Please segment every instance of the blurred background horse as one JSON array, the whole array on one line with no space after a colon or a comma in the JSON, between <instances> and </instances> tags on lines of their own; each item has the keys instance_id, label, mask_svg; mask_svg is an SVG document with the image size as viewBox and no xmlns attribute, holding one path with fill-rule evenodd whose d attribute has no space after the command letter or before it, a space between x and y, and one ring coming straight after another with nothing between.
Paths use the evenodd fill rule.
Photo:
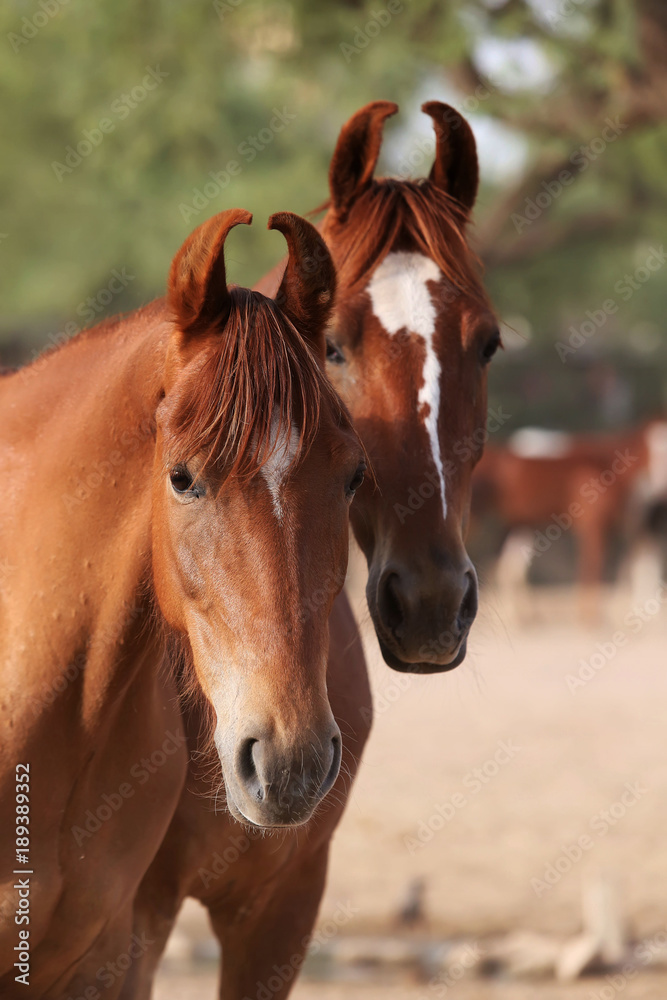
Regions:
<instances>
[{"instance_id":1,"label":"blurred background horse","mask_svg":"<svg viewBox=\"0 0 667 1000\"><path fill-rule=\"evenodd\" d=\"M667 474L667 423L654 420L626 432L580 435L537 428L525 428L515 431L504 446L489 445L473 477L472 527L481 533L484 520L492 518L501 537L495 568L497 582L503 590L514 589L515 614L528 615L526 583L532 566L570 531L576 540L576 578L579 589L579 612L585 622L597 619L601 613L601 588L605 579L622 577L624 572L631 578L634 595L640 597L651 585L660 583L662 570L654 543L660 530Z\"/></svg>"}]
</instances>

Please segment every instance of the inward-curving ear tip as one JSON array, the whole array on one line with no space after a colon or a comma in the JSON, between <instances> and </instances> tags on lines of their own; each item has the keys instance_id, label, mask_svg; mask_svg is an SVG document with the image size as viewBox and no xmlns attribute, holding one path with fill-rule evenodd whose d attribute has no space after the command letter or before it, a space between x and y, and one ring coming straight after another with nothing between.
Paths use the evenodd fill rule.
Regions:
<instances>
[{"instance_id":1,"label":"inward-curving ear tip","mask_svg":"<svg viewBox=\"0 0 667 1000\"><path fill-rule=\"evenodd\" d=\"M370 116L374 117L380 113L383 119L391 116L395 114L399 111L399 106L395 102L379 100L379 101L371 102L357 114L362 114L365 112Z\"/></svg>"},{"instance_id":2,"label":"inward-curving ear tip","mask_svg":"<svg viewBox=\"0 0 667 1000\"><path fill-rule=\"evenodd\" d=\"M212 241L218 241L220 238L224 239L231 229L240 224L251 225L253 218L252 212L239 208L231 208L220 212L203 222L193 232L188 239L198 243Z\"/></svg>"},{"instance_id":3,"label":"inward-curving ear tip","mask_svg":"<svg viewBox=\"0 0 667 1000\"><path fill-rule=\"evenodd\" d=\"M368 104L355 113L342 128L330 165L329 180L332 206L342 219L355 200L370 186L381 148L383 128L385 120L399 111L397 103L387 101L376 101Z\"/></svg>"},{"instance_id":4,"label":"inward-curving ear tip","mask_svg":"<svg viewBox=\"0 0 667 1000\"><path fill-rule=\"evenodd\" d=\"M267 229L281 232L287 242L289 254L287 268L298 271L303 279L307 275L311 275L313 280L317 280L317 272L324 283L329 280L329 272L335 274L330 255L325 243L315 226L297 214L283 211L270 215L267 225Z\"/></svg>"},{"instance_id":5,"label":"inward-curving ear tip","mask_svg":"<svg viewBox=\"0 0 667 1000\"><path fill-rule=\"evenodd\" d=\"M185 241L173 259L169 274L168 293L169 301L182 335L187 336L195 335L223 325L229 312L230 300L226 282L224 247L226 239L231 229L240 224L250 225L253 217L247 210L235 208L223 211L202 223Z\"/></svg>"},{"instance_id":6,"label":"inward-curving ear tip","mask_svg":"<svg viewBox=\"0 0 667 1000\"><path fill-rule=\"evenodd\" d=\"M443 102L433 100L425 102L421 105L421 111L433 117L440 111L447 109L454 110L451 106Z\"/></svg>"},{"instance_id":7,"label":"inward-curving ear tip","mask_svg":"<svg viewBox=\"0 0 667 1000\"><path fill-rule=\"evenodd\" d=\"M299 274L301 280L308 278L308 284L312 286L318 283L327 288L335 281L335 269L325 242L315 226L299 215L289 212L279 212L271 215L268 221L267 229L280 231L288 244L289 255L287 269Z\"/></svg>"},{"instance_id":8,"label":"inward-curving ear tip","mask_svg":"<svg viewBox=\"0 0 667 1000\"><path fill-rule=\"evenodd\" d=\"M300 217L293 213L283 211L274 213L269 217L267 225L267 230L276 230L282 232L283 234L287 231L292 231L296 223L302 221Z\"/></svg>"},{"instance_id":9,"label":"inward-curving ear tip","mask_svg":"<svg viewBox=\"0 0 667 1000\"><path fill-rule=\"evenodd\" d=\"M241 224L250 225L253 220L253 214L245 209L230 209L219 213L217 217L221 224L226 223L226 228L230 229L237 225Z\"/></svg>"},{"instance_id":10,"label":"inward-curving ear tip","mask_svg":"<svg viewBox=\"0 0 667 1000\"><path fill-rule=\"evenodd\" d=\"M300 331L317 349L324 359L324 341L323 330L333 306L336 283L336 272L328 249L322 237L312 224L298 215L288 212L278 212L269 217L268 228L282 232L288 247L288 259L281 284L275 296L275 301L292 320Z\"/></svg>"},{"instance_id":11,"label":"inward-curving ear tip","mask_svg":"<svg viewBox=\"0 0 667 1000\"><path fill-rule=\"evenodd\" d=\"M470 126L461 113L454 107L446 103L438 101L427 101L421 105L421 111L430 116L433 122L437 138L448 138L459 130L467 134L471 134Z\"/></svg>"},{"instance_id":12,"label":"inward-curving ear tip","mask_svg":"<svg viewBox=\"0 0 667 1000\"><path fill-rule=\"evenodd\" d=\"M434 185L457 199L468 213L475 203L479 179L479 172L475 139L471 127L463 115L450 105L440 101L428 101L421 105L421 110L431 117L436 135L436 150L435 159L429 176Z\"/></svg>"}]
</instances>

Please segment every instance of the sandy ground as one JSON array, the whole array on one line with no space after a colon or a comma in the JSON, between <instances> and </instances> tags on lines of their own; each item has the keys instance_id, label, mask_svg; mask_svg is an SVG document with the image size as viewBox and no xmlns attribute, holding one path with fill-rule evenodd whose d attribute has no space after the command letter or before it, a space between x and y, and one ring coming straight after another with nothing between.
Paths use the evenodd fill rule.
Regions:
<instances>
[{"instance_id":1,"label":"sandy ground","mask_svg":"<svg viewBox=\"0 0 667 1000\"><path fill-rule=\"evenodd\" d=\"M469 983L459 983L449 995L457 1000L615 1000L618 996L626 1000L664 1000L667 995L667 977L645 974L642 978L634 981L620 991L614 990L604 979L588 978L572 985L562 986L551 983L505 983L476 981ZM300 982L290 995L290 1000L431 1000L435 995L425 987L411 986L354 987L339 985ZM174 976L169 982L162 980L156 990L155 1000L214 1000L214 978L209 975Z\"/></svg>"},{"instance_id":2,"label":"sandy ground","mask_svg":"<svg viewBox=\"0 0 667 1000\"><path fill-rule=\"evenodd\" d=\"M358 913L343 929L347 935L390 925L412 879L426 879L426 906L432 929L445 935L478 937L520 929L570 935L582 928L582 888L602 878L612 889L630 941L667 929L667 846L663 832L667 821L667 612L650 603L633 615L630 596L618 593L607 602L605 623L591 630L577 624L572 592L540 591L532 624L515 625L511 610L491 589L486 591L466 664L450 674L422 678L397 675L383 664L371 638L367 645L377 710L374 730L344 820L336 836L321 920L345 903ZM461 1000L605 999L605 980L585 979L573 986L482 981L461 982L451 993ZM160 978L158 1000L214 997L213 977ZM434 997L424 986L355 987L353 995L364 1000ZM624 998L667 997L667 978L647 972L621 990ZM294 992L296 1000L335 1000L350 995L350 987L303 982Z\"/></svg>"}]
</instances>

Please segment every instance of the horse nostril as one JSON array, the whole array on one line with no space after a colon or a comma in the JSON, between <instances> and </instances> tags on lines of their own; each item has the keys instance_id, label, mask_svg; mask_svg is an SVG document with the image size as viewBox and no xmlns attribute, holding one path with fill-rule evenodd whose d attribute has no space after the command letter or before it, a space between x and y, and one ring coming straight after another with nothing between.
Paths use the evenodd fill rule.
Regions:
<instances>
[{"instance_id":1,"label":"horse nostril","mask_svg":"<svg viewBox=\"0 0 667 1000\"><path fill-rule=\"evenodd\" d=\"M236 790L240 797L234 801L244 817L261 825L286 825L305 822L318 802L328 793L336 781L340 770L342 755L340 731L331 718L330 723L314 743L283 746L273 738L241 738L235 748L233 768ZM306 731L310 734L319 732L318 726Z\"/></svg>"},{"instance_id":2,"label":"horse nostril","mask_svg":"<svg viewBox=\"0 0 667 1000\"><path fill-rule=\"evenodd\" d=\"M461 629L466 631L472 625L478 609L478 594L477 581L473 572L469 571L465 574L468 581L466 590L461 603L458 614L458 622Z\"/></svg>"},{"instance_id":3,"label":"horse nostril","mask_svg":"<svg viewBox=\"0 0 667 1000\"><path fill-rule=\"evenodd\" d=\"M264 791L255 760L255 748L259 745L258 740L250 737L241 742L237 750L236 759L236 773L237 777L250 793L259 800L264 799Z\"/></svg>"},{"instance_id":4,"label":"horse nostril","mask_svg":"<svg viewBox=\"0 0 667 1000\"><path fill-rule=\"evenodd\" d=\"M328 793L337 779L340 770L342 755L342 744L340 735L335 735L331 740L333 751L332 761L329 770L320 787L319 793L322 797Z\"/></svg>"},{"instance_id":5,"label":"horse nostril","mask_svg":"<svg viewBox=\"0 0 667 1000\"><path fill-rule=\"evenodd\" d=\"M401 638L405 631L405 613L403 601L400 589L400 580L396 573L390 572L381 583L378 596L378 609L383 623L397 638Z\"/></svg>"}]
</instances>

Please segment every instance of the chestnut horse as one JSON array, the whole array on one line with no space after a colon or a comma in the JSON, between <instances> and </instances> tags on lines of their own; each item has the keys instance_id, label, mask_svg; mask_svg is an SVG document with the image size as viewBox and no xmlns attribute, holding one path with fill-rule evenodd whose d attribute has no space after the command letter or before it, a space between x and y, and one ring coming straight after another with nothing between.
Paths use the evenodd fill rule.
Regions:
<instances>
[{"instance_id":1,"label":"chestnut horse","mask_svg":"<svg viewBox=\"0 0 667 1000\"><path fill-rule=\"evenodd\" d=\"M360 490L350 512L353 528L369 564L368 602L385 659L395 670L430 673L451 669L464 659L468 632L477 608L477 580L463 543L473 467L480 455L486 418L486 367L500 341L497 327L464 234L479 182L475 142L468 124L453 108L433 101L423 107L436 124L436 157L428 180L373 179L385 119L397 111L396 104L378 101L360 110L343 128L330 166L331 197L321 229L338 270L339 290L327 340L328 373L350 409L375 473ZM359 634L343 594L333 608L328 674L329 699L343 735L343 767L334 791L300 833L288 831L267 839L240 827L211 801L207 755L196 735L201 724L194 705L186 712L186 727L194 749L186 790L160 852L137 898L135 929L157 943L129 972L123 998L148 998L156 965L184 896L196 896L207 908L223 953L220 995L226 1000L287 995L302 963L325 882L329 844L342 812L370 728L371 702ZM283 264L262 282L262 290L272 294L281 279Z\"/></svg>"},{"instance_id":2,"label":"chestnut horse","mask_svg":"<svg viewBox=\"0 0 667 1000\"><path fill-rule=\"evenodd\" d=\"M605 557L613 532L629 530L631 509L639 480L649 470L651 451L651 428L661 426L653 423L622 432L591 434L571 434L526 427L514 434L507 445L488 447L475 473L473 484L473 517L483 517L493 512L508 533L531 528L533 533L521 547L521 564L516 573L519 582L526 577L532 561L540 556L565 533L572 531L578 546L578 575L582 617L594 619L600 612L600 586L603 580Z\"/></svg>"},{"instance_id":3,"label":"chestnut horse","mask_svg":"<svg viewBox=\"0 0 667 1000\"><path fill-rule=\"evenodd\" d=\"M363 475L363 452L342 405L324 376L324 328L333 303L335 272L320 236L310 224L287 213L273 216L269 225L285 234L290 254L277 305L259 293L225 285L224 244L231 227L251 220L249 213L234 209L209 220L188 238L172 263L168 296L118 321L108 321L69 342L38 365L2 379L0 397L2 460L11 474L0 526L4 574L2 597L2 810L13 822L4 824L0 844L3 871L0 922L0 995L7 997L117 996L126 964L142 951L142 939L132 937L132 903L139 884L164 836L182 790L187 757L173 666L183 651L194 672L189 684L203 690L211 707L216 762L224 775L227 807L240 820L259 825L303 823L337 778L342 744L325 689L329 610L347 567L349 503ZM303 618L304 601L325 584L328 595Z\"/></svg>"}]
</instances>

